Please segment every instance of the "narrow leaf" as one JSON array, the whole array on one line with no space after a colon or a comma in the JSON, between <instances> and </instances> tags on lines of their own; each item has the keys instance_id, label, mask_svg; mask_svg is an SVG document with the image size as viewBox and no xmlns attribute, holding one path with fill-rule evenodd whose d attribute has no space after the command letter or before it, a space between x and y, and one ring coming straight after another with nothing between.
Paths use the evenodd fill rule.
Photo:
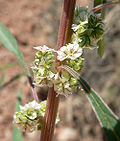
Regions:
<instances>
[{"instance_id":1,"label":"narrow leaf","mask_svg":"<svg viewBox=\"0 0 120 141\"><path fill-rule=\"evenodd\" d=\"M94 0L94 7L95 7L102 4L107 3L107 0ZM99 10L99 12L100 12L100 11Z\"/></svg>"},{"instance_id":2,"label":"narrow leaf","mask_svg":"<svg viewBox=\"0 0 120 141\"><path fill-rule=\"evenodd\" d=\"M105 3L97 6L92 9L92 12L97 12L103 9L104 8L111 6L117 5L120 4L120 0L118 1L114 1Z\"/></svg>"},{"instance_id":3,"label":"narrow leaf","mask_svg":"<svg viewBox=\"0 0 120 141\"><path fill-rule=\"evenodd\" d=\"M103 56L104 52L104 39L102 39L98 41L98 54L101 58ZM94 7L99 6L97 5L103 4L107 2L107 0L94 0ZM96 13L101 13L101 16L104 20L105 13L105 9L102 9L100 10Z\"/></svg>"},{"instance_id":4,"label":"narrow leaf","mask_svg":"<svg viewBox=\"0 0 120 141\"><path fill-rule=\"evenodd\" d=\"M104 52L104 39L100 39L102 40L99 40L97 44L98 46L98 54L101 58L103 56Z\"/></svg>"},{"instance_id":5,"label":"narrow leaf","mask_svg":"<svg viewBox=\"0 0 120 141\"><path fill-rule=\"evenodd\" d=\"M25 71L30 84L30 85L32 92L34 98L37 98L37 99L35 100L39 101L39 100L37 97L37 94L33 84L32 78L31 78L29 70L25 61L22 54L19 49L17 43L15 39L6 27L2 24L0 24L0 40L5 47L13 53L15 54L20 64L21 64Z\"/></svg>"},{"instance_id":6,"label":"narrow leaf","mask_svg":"<svg viewBox=\"0 0 120 141\"><path fill-rule=\"evenodd\" d=\"M87 82L80 77L79 78L78 80L79 82L82 86L85 91L92 106L92 107L94 110L96 114L96 115L98 118L101 125L104 129L107 136L109 140L110 141L120 141L120 120L119 122L118 118L109 108L97 93L87 84Z\"/></svg>"},{"instance_id":7,"label":"narrow leaf","mask_svg":"<svg viewBox=\"0 0 120 141\"><path fill-rule=\"evenodd\" d=\"M60 66L59 69L63 69L69 72L80 84L85 91L91 104L94 111L95 112L98 119L101 125L104 129L109 141L120 141L120 122L118 118L110 109L101 98L87 83L82 77L80 77L78 73L73 70L73 69L67 66Z\"/></svg>"},{"instance_id":8,"label":"narrow leaf","mask_svg":"<svg viewBox=\"0 0 120 141\"><path fill-rule=\"evenodd\" d=\"M97 5L103 4L103 0L94 0L94 7L99 6ZM98 12L97 10L97 13L101 13L102 11L103 10L99 10Z\"/></svg>"},{"instance_id":9,"label":"narrow leaf","mask_svg":"<svg viewBox=\"0 0 120 141\"><path fill-rule=\"evenodd\" d=\"M0 24L0 40L4 46L6 48L13 53L14 53L14 56L15 54L17 58L20 64L21 64L25 71L28 76L30 76L30 73L24 59L22 54L19 49L16 41L14 37L13 36L6 27L2 24Z\"/></svg>"},{"instance_id":10,"label":"narrow leaf","mask_svg":"<svg viewBox=\"0 0 120 141\"><path fill-rule=\"evenodd\" d=\"M105 16L105 13L106 9L105 8L101 10L101 16L104 20ZM103 4L107 3L107 0L103 0L102 4Z\"/></svg>"},{"instance_id":11,"label":"narrow leaf","mask_svg":"<svg viewBox=\"0 0 120 141\"><path fill-rule=\"evenodd\" d=\"M13 128L13 141L22 141L23 140L22 133L15 125ZM19 111L20 110L19 105L20 107L21 103L22 92L20 88L18 91L18 94L16 106L16 111Z\"/></svg>"},{"instance_id":12,"label":"narrow leaf","mask_svg":"<svg viewBox=\"0 0 120 141\"><path fill-rule=\"evenodd\" d=\"M103 0L94 0L94 7L98 6L98 5L102 4Z\"/></svg>"}]
</instances>

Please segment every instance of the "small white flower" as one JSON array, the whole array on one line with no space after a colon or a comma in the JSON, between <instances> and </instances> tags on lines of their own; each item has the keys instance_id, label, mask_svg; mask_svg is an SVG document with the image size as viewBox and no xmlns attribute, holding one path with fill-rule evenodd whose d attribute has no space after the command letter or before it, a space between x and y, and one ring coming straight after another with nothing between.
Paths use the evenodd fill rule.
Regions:
<instances>
[{"instance_id":1,"label":"small white flower","mask_svg":"<svg viewBox=\"0 0 120 141\"><path fill-rule=\"evenodd\" d=\"M45 74L47 75L43 75L39 76L39 75L34 77L35 84L34 82L33 84L40 87L49 86L47 87L52 87L53 85L52 80L53 82L54 76L55 74L50 71L49 71ZM39 74L41 74L40 72Z\"/></svg>"},{"instance_id":2,"label":"small white flower","mask_svg":"<svg viewBox=\"0 0 120 141\"><path fill-rule=\"evenodd\" d=\"M80 25L83 25L88 23L88 19L86 19L86 20L80 23Z\"/></svg>"},{"instance_id":3,"label":"small white flower","mask_svg":"<svg viewBox=\"0 0 120 141\"><path fill-rule=\"evenodd\" d=\"M79 47L79 44L75 43L73 44L69 44L66 46L61 47L60 50L57 51L58 54L57 59L61 61L65 60L66 59L70 59L74 60L82 55L82 48Z\"/></svg>"},{"instance_id":4,"label":"small white flower","mask_svg":"<svg viewBox=\"0 0 120 141\"><path fill-rule=\"evenodd\" d=\"M47 45L45 45L41 46L33 47L33 48L42 52L42 53L51 52L55 52L55 50L46 46Z\"/></svg>"},{"instance_id":5,"label":"small white flower","mask_svg":"<svg viewBox=\"0 0 120 141\"><path fill-rule=\"evenodd\" d=\"M15 113L13 117L14 120L13 121L14 125L15 123L16 125L20 130L28 132L32 132L36 130L41 130L41 128L43 124L45 112L46 106L46 101L44 101L38 104L36 101L33 101L29 103L24 105L25 106L20 106L20 111L16 112ZM57 122L58 120L59 122L59 118L57 115L56 124Z\"/></svg>"},{"instance_id":6,"label":"small white flower","mask_svg":"<svg viewBox=\"0 0 120 141\"><path fill-rule=\"evenodd\" d=\"M48 51L53 51L53 49L49 49L49 48L45 46L45 48L39 47L37 47L39 51L36 53L35 60L33 63L31 68L32 68L34 76L34 84L37 86L41 87L46 86L50 86L51 88L53 84L52 81L54 76L55 70L55 62L53 52L42 53ZM44 52L41 52L42 51Z\"/></svg>"},{"instance_id":7,"label":"small white flower","mask_svg":"<svg viewBox=\"0 0 120 141\"><path fill-rule=\"evenodd\" d=\"M88 24L88 19L87 19L84 21L80 22L80 24L72 24L72 28L75 33L77 30L83 30L85 28L82 26Z\"/></svg>"},{"instance_id":8,"label":"small white flower","mask_svg":"<svg viewBox=\"0 0 120 141\"><path fill-rule=\"evenodd\" d=\"M55 88L56 93L67 96L68 95L72 93L72 89L69 82L70 76L68 75L69 76L65 75L67 76L63 76L63 74L60 76L58 72L55 76L54 86L54 90Z\"/></svg>"},{"instance_id":9,"label":"small white flower","mask_svg":"<svg viewBox=\"0 0 120 141\"><path fill-rule=\"evenodd\" d=\"M74 24L72 24L72 28L75 33L78 29L79 29L81 25L79 24L80 25Z\"/></svg>"},{"instance_id":10,"label":"small white flower","mask_svg":"<svg viewBox=\"0 0 120 141\"><path fill-rule=\"evenodd\" d=\"M27 117L31 120L33 120L37 118L37 113L33 112L30 116L26 115L26 117Z\"/></svg>"},{"instance_id":11,"label":"small white flower","mask_svg":"<svg viewBox=\"0 0 120 141\"><path fill-rule=\"evenodd\" d=\"M30 132L34 131L35 130L36 130L43 125L43 120L45 112L46 105L46 101L44 101L39 104L35 101L33 101L29 103L24 105L25 106L20 106L20 111L16 112L15 113L14 118L13 116L14 120L13 123L15 123L18 128L23 131Z\"/></svg>"}]
</instances>

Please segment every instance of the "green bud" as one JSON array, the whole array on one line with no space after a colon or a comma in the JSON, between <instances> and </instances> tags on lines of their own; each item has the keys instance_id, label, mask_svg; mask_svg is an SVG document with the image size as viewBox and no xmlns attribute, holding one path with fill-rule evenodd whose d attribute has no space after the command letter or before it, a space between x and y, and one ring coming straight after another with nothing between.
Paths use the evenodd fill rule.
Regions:
<instances>
[{"instance_id":1,"label":"green bud","mask_svg":"<svg viewBox=\"0 0 120 141\"><path fill-rule=\"evenodd\" d=\"M49 47L43 46L43 53L42 51L42 47L40 46L41 47L36 47L37 50L40 50L36 53L35 60L31 68L32 68L34 76L34 83L36 86L40 86L40 87L44 86L48 86L52 87L53 83L52 80L53 82L54 72L53 74L55 65L54 62L55 62L54 57L53 51L55 50L51 49L47 48Z\"/></svg>"},{"instance_id":2,"label":"green bud","mask_svg":"<svg viewBox=\"0 0 120 141\"><path fill-rule=\"evenodd\" d=\"M97 42L101 39L103 35L105 30L104 31L105 24L100 16L102 15L98 14L95 14L91 12L89 14L88 9L89 8L82 7L84 8L78 7L76 7L74 17L74 21L72 27L74 34L73 32L72 38L72 42L77 42L80 46L81 47L86 48L84 47L93 48L98 47L98 46Z\"/></svg>"},{"instance_id":3,"label":"green bud","mask_svg":"<svg viewBox=\"0 0 120 141\"><path fill-rule=\"evenodd\" d=\"M74 60L68 60L66 61L67 65L74 69L75 71L80 72L83 66L83 58L82 60L80 56L79 58L78 58Z\"/></svg>"}]
</instances>

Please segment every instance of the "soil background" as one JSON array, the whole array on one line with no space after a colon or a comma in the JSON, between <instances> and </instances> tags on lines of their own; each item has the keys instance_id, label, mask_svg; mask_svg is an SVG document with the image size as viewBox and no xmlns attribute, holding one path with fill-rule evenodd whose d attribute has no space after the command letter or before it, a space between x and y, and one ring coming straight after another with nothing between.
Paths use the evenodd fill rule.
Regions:
<instances>
[{"instance_id":1,"label":"soil background","mask_svg":"<svg viewBox=\"0 0 120 141\"><path fill-rule=\"evenodd\" d=\"M54 48L56 47L59 24L60 17L62 8L62 1L56 0L19 0L0 0L0 22L6 25L11 32L15 37L18 43L18 45L25 59L28 63L29 68L34 59L34 55L35 51L32 47L46 44L44 45ZM97 50L86 50L84 54L85 61L83 70L81 75L87 80L90 85L97 91L104 100L117 115L119 118L120 116L120 51L120 5L115 7L107 8L106 13L107 30L109 30L105 36L105 53L102 59L97 55ZM74 94L66 97L61 96L60 107L59 105L60 117L61 121L60 121L55 130L54 141L104 141L104 136L103 132L87 99L85 93L81 94L78 92ZM0 46L0 77L1 79L4 72L5 78L3 86L0 90L0 141L12 141L13 130L13 126L12 122L15 109L16 102L18 89L21 88L22 90L22 105L32 100L31 91L29 87L28 82L25 76L22 76L18 79L16 79L19 74L23 73L23 69L18 65L16 65L17 60L15 56L1 45ZM31 133L23 133L23 141L32 141L34 140L39 141L40 136L40 132L35 132ZM47 88L37 88L37 92L42 100L46 98L47 92ZM88 0L81 1L79 0L76 2L82 5L88 5L92 6L92 1Z\"/></svg>"}]
</instances>

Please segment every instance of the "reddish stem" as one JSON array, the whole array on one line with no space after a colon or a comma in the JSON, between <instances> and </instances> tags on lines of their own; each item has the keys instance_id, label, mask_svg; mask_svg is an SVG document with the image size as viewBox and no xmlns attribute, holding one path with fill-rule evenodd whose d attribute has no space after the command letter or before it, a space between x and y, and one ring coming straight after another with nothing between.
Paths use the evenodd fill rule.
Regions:
<instances>
[{"instance_id":1,"label":"reddish stem","mask_svg":"<svg viewBox=\"0 0 120 141\"><path fill-rule=\"evenodd\" d=\"M49 91L47 101L47 105L46 109L45 118L43 126L41 133L41 137L40 141L52 141L54 130L55 121L57 113L59 102L59 95L57 98L57 95L54 90L54 87L52 87ZM61 20L60 24L58 37L57 50L64 45L69 42L70 42L72 32L71 31L72 20L73 20L74 9L76 1L77 0L64 0L64 2L62 14Z\"/></svg>"},{"instance_id":2,"label":"reddish stem","mask_svg":"<svg viewBox=\"0 0 120 141\"><path fill-rule=\"evenodd\" d=\"M92 11L94 12L98 12L97 11L109 6L113 6L119 4L120 4L120 1L116 1L116 4L113 0L113 2L105 3L107 4L102 4L98 6L95 7L95 9L94 7Z\"/></svg>"},{"instance_id":3,"label":"reddish stem","mask_svg":"<svg viewBox=\"0 0 120 141\"><path fill-rule=\"evenodd\" d=\"M73 22L74 11L76 0L72 0L70 4L69 10L68 15L69 13L68 17L70 18L67 18L67 25L66 29L65 40L64 44L66 44L70 42L72 34L72 31L71 26Z\"/></svg>"},{"instance_id":4,"label":"reddish stem","mask_svg":"<svg viewBox=\"0 0 120 141\"><path fill-rule=\"evenodd\" d=\"M57 46L57 50L58 50L64 45L69 42L70 42L71 37L72 33L71 27L73 18L75 4L76 2L76 0L64 0L63 9L61 20L59 30L58 39Z\"/></svg>"},{"instance_id":5,"label":"reddish stem","mask_svg":"<svg viewBox=\"0 0 120 141\"><path fill-rule=\"evenodd\" d=\"M54 88L51 88L48 93L47 104L47 106L45 116L45 120L43 126L43 128L41 134L41 140L39 141L51 141L52 139L53 134L54 130L54 126L57 112L59 101L59 97L56 97L56 92L55 94Z\"/></svg>"},{"instance_id":6,"label":"reddish stem","mask_svg":"<svg viewBox=\"0 0 120 141\"><path fill-rule=\"evenodd\" d=\"M34 99L38 104L40 101L37 94L34 86L33 83L31 76L29 76L27 77L29 82L32 93L32 95Z\"/></svg>"}]
</instances>

